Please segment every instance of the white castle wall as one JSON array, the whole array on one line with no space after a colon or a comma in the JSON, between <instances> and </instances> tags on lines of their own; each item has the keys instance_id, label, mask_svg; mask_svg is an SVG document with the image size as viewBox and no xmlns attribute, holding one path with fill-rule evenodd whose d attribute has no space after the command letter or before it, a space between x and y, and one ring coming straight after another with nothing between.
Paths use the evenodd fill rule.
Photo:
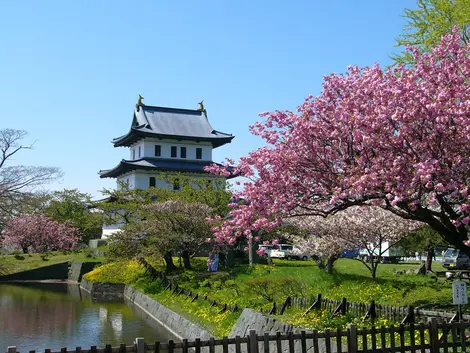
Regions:
<instances>
[{"instance_id":1,"label":"white castle wall","mask_svg":"<svg viewBox=\"0 0 470 353\"><path fill-rule=\"evenodd\" d=\"M160 158L170 158L188 160L196 160L196 148L202 148L202 158L199 160L208 161L212 161L212 146L210 142L183 141L168 140L153 138L147 138L132 145L129 149L129 159L132 160L147 157L155 157L155 145L161 145L161 154ZM177 157L171 157L171 146L177 146ZM181 158L180 155L181 147L186 147L186 158ZM139 155L139 147L140 149L140 158Z\"/></svg>"}]
</instances>

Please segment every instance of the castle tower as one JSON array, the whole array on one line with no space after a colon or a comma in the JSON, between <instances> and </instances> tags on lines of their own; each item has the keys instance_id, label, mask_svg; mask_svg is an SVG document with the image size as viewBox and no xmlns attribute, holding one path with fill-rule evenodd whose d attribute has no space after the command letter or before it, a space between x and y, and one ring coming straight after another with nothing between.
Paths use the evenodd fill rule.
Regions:
<instances>
[{"instance_id":1,"label":"castle tower","mask_svg":"<svg viewBox=\"0 0 470 353\"><path fill-rule=\"evenodd\" d=\"M135 108L130 129L128 133L112 140L114 147L129 147L129 158L121 160L119 164L113 168L99 171L100 178L115 178L119 182L127 183L130 189L145 189L153 186L178 190L179 184L170 185L168 181L159 178L160 172L170 173L180 173L193 179L201 178L214 179L220 179L220 177L206 173L203 168L212 164L212 150L225 144L230 143L234 136L214 130L208 120L206 111L201 103L201 110L195 110L149 106L143 105L140 98Z\"/></svg>"}]
</instances>

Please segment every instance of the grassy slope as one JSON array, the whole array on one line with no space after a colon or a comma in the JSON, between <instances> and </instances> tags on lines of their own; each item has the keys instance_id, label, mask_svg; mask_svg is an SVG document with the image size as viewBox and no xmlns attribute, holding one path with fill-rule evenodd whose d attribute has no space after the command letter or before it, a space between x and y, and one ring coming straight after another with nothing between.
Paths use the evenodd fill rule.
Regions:
<instances>
[{"instance_id":1,"label":"grassy slope","mask_svg":"<svg viewBox=\"0 0 470 353\"><path fill-rule=\"evenodd\" d=\"M313 261L292 261L276 260L274 266L258 265L252 270L245 265L239 265L231 273L223 272L212 274L207 273L206 259L201 258L192 260L195 270L173 275L173 280L187 289L226 304L237 304L242 307L261 308L270 308L272 304L252 291L253 279L272 279L281 283L287 277L296 279L304 283L307 297L321 293L325 298L338 299L346 296L349 301L368 302L373 299L378 303L393 305L418 305L426 303L444 303L452 300L451 284L425 276L409 275L395 275L394 270L418 269L419 263L380 265L377 280L373 281L364 265L357 260L341 259L335 263L335 275L330 275L318 269ZM112 263L101 267L85 277L90 280L99 282L118 281L134 285L163 304L197 322L218 336L227 334L239 314L228 314L220 315L215 308L210 308L208 304L199 302L191 303L182 296L178 297L162 289L158 283L151 283L138 268L136 263ZM335 323L318 318L318 327L335 327L343 324L342 319ZM288 321L299 323L296 312L290 312L288 316L283 316ZM286 298L280 286L275 299L279 303ZM434 263L434 270L442 270L440 263ZM161 262L156 262L154 266L161 268Z\"/></svg>"},{"instance_id":2,"label":"grassy slope","mask_svg":"<svg viewBox=\"0 0 470 353\"><path fill-rule=\"evenodd\" d=\"M10 274L24 271L46 266L53 265L59 263L71 261L98 262L102 262L105 258L101 257L87 257L87 252L73 253L65 254L61 252L53 252L45 258L48 260L43 260L40 254L20 254L25 259L17 259L12 255L8 255L0 256L0 275Z\"/></svg>"},{"instance_id":3,"label":"grassy slope","mask_svg":"<svg viewBox=\"0 0 470 353\"><path fill-rule=\"evenodd\" d=\"M236 302L242 306L264 306L269 303L254 295L250 293L250 289L246 282L252 278L269 278L292 277L304 282L307 287L308 296L313 296L320 293L326 298L337 299L347 297L349 301L362 302L368 302L373 299L378 303L393 305L418 305L433 302L447 302L452 300L451 285L441 280L436 282L435 279L424 276L410 275L395 275L394 270L418 269L419 263L401 264L385 264L379 266L378 278L375 282L370 278L370 274L363 264L356 260L340 259L335 264L335 275L330 275L318 269L312 261L301 262L297 261L275 261L275 265L271 269L267 266L258 266L254 271L248 271L246 266L239 267L235 270L233 278L243 294L239 297L236 296L236 290L225 288L218 289L213 286L196 288L192 286L196 291L222 302L226 299ZM435 270L442 270L441 264L435 263ZM278 296L278 302L284 298Z\"/></svg>"}]
</instances>

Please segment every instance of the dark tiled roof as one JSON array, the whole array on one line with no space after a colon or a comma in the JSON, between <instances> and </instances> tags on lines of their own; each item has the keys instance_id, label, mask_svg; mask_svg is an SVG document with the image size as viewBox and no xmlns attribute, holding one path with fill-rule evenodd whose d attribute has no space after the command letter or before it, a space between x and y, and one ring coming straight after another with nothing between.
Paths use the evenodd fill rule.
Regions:
<instances>
[{"instance_id":1,"label":"dark tiled roof","mask_svg":"<svg viewBox=\"0 0 470 353\"><path fill-rule=\"evenodd\" d=\"M150 137L165 138L211 142L214 148L230 142L235 136L214 130L210 124L207 117L206 111L147 106L136 106L130 131L126 135L113 139L113 143L115 147L124 146L129 146L140 139L146 137Z\"/></svg>"},{"instance_id":2,"label":"dark tiled roof","mask_svg":"<svg viewBox=\"0 0 470 353\"><path fill-rule=\"evenodd\" d=\"M167 172L182 172L205 173L204 168L214 163L210 161L185 161L183 160L155 158L149 157L151 158L144 158L136 160L122 160L117 166L112 169L99 171L100 178L109 178L107 177L115 178L121 175L134 170L149 170Z\"/></svg>"}]
</instances>

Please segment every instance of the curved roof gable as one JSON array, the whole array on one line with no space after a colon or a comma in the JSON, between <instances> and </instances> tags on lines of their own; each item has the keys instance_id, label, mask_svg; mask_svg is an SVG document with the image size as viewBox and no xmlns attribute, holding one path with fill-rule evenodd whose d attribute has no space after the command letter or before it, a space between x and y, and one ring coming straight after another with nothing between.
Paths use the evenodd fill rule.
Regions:
<instances>
[{"instance_id":1,"label":"curved roof gable","mask_svg":"<svg viewBox=\"0 0 470 353\"><path fill-rule=\"evenodd\" d=\"M234 138L234 136L214 130L208 120L206 111L192 110L173 108L146 106L136 106L131 128L127 134L117 138L112 141L115 147L122 146L128 146L142 138L147 137L173 138L212 142L214 148L229 142Z\"/></svg>"},{"instance_id":2,"label":"curved roof gable","mask_svg":"<svg viewBox=\"0 0 470 353\"><path fill-rule=\"evenodd\" d=\"M136 160L123 160L114 168L107 170L102 170L99 172L100 178L109 178L107 177L115 178L130 171L141 170L153 171L176 172L186 172L206 174L211 174L204 170L204 168L215 163L208 161L188 161L156 158L152 157L147 157ZM229 167L229 171L233 168Z\"/></svg>"}]
</instances>

